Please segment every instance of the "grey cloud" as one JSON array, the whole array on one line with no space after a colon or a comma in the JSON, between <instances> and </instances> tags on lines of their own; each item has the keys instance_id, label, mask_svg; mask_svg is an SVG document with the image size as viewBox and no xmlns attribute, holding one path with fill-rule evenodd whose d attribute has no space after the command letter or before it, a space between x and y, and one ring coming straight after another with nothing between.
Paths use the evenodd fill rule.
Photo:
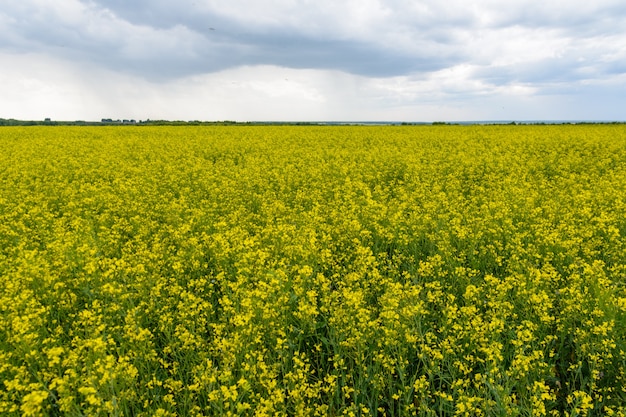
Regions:
<instances>
[{"instance_id":1,"label":"grey cloud","mask_svg":"<svg viewBox=\"0 0 626 417\"><path fill-rule=\"evenodd\" d=\"M339 70L367 76L391 76L410 72L438 70L459 60L459 53L450 50L445 43L450 37L439 31L430 39L428 34L422 34L416 43L420 42L426 47L419 52L403 50L382 42L375 43L365 39L337 37L332 29L313 34L300 31L291 27L256 25L227 18L203 9L194 10L193 2L182 3L168 2L125 2L110 0L88 3L86 22L63 22L56 16L27 16L33 10L25 10L19 21L10 28L20 39L11 46L30 44L29 48L52 52L58 56L95 62L113 69L138 73L151 78L184 76L196 73L217 71L239 65L276 65L294 68L315 68ZM170 42L147 42L140 33L149 29ZM125 32L102 32L97 26L109 25Z\"/></svg>"},{"instance_id":2,"label":"grey cloud","mask_svg":"<svg viewBox=\"0 0 626 417\"><path fill-rule=\"evenodd\" d=\"M498 49L490 55L474 56L475 49L481 46L470 38L475 31L517 26L540 30L544 28L574 43L602 32L620 34L619 22L624 20L626 7L617 2L600 7L582 8L595 13L578 13L576 5L558 10L548 4L530 1L513 1L505 7L488 6L473 8L460 1L441 2L434 1L391 0L379 3L383 7L378 14L376 9L358 25L352 26L357 15L334 16L322 7L339 3L314 3L302 6L302 15L291 15L294 9L274 10L269 6L261 15L255 16L242 7L241 14L224 12L212 2L188 0L140 0L131 2L120 0L94 0L81 2L83 18L65 19L62 12L52 13L53 6L42 8L25 0L20 5L8 7L0 21L0 29L8 35L0 37L0 48L44 52L73 61L88 61L116 71L133 73L152 80L167 79L217 71L239 66L272 65L288 67L338 70L369 77L383 77L432 72L464 63L483 66L472 75L493 84L565 82L583 79L590 64L579 61L572 51L563 58L531 60L522 64L493 65ZM607 73L622 73L624 69L619 56L592 66L597 76ZM588 48L577 52L597 61L597 54ZM616 45L603 45L602 50L612 50ZM504 44L506 39L491 38Z\"/></svg>"},{"instance_id":3,"label":"grey cloud","mask_svg":"<svg viewBox=\"0 0 626 417\"><path fill-rule=\"evenodd\" d=\"M608 58L603 54L607 51L600 48L593 50L592 44L579 48L570 46L558 56L543 58L527 62L520 62L504 65L486 65L476 68L473 72L473 76L494 85L522 84L529 85L534 85L538 87L546 87L551 84L560 85L572 85L576 83L618 75L626 73L626 53Z\"/></svg>"},{"instance_id":4,"label":"grey cloud","mask_svg":"<svg viewBox=\"0 0 626 417\"><path fill-rule=\"evenodd\" d=\"M523 84L569 83L579 81L586 78L585 74L581 70L582 66L577 66L573 61L553 59L539 62L492 67L483 67L474 71L473 75L477 78L482 79L494 85Z\"/></svg>"}]
</instances>

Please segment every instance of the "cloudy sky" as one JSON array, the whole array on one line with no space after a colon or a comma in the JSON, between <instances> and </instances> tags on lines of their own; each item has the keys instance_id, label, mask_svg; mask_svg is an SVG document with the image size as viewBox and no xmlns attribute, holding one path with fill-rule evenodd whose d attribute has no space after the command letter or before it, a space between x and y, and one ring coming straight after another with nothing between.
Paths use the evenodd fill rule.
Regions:
<instances>
[{"instance_id":1,"label":"cloudy sky","mask_svg":"<svg viewBox=\"0 0 626 417\"><path fill-rule=\"evenodd\" d=\"M619 0L331 0L0 0L0 118L86 120L110 118L201 120L379 120L404 121L503 120L626 120L626 2Z\"/></svg>"}]
</instances>

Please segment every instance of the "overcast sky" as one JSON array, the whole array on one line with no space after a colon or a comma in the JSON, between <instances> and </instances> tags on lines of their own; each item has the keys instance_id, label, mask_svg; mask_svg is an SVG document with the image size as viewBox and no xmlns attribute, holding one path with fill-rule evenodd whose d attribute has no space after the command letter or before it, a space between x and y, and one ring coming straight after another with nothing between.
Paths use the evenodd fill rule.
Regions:
<instances>
[{"instance_id":1,"label":"overcast sky","mask_svg":"<svg viewBox=\"0 0 626 417\"><path fill-rule=\"evenodd\" d=\"M626 120L626 2L622 0L342 0L0 0L0 118L86 120L110 118L201 120L363 120L420 121L487 120Z\"/></svg>"}]
</instances>

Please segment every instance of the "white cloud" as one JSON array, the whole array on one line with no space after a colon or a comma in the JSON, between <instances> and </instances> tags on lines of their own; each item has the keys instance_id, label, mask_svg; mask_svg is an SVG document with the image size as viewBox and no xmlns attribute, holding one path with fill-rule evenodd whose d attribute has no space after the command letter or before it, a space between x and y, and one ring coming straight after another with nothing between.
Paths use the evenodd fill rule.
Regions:
<instances>
[{"instance_id":1,"label":"white cloud","mask_svg":"<svg viewBox=\"0 0 626 417\"><path fill-rule=\"evenodd\" d=\"M0 79L4 86L0 101L0 117L94 119L102 117L137 118L266 120L271 119L306 120L333 119L450 120L468 118L536 118L538 110L545 112L544 118L563 118L566 112L573 118L587 118L586 114L606 114L606 119L623 117L619 110L626 99L626 31L622 28L626 13L626 5L616 0L581 1L489 0L440 2L433 0L351 0L339 2L328 0L139 0L132 2L121 0L25 0L5 4L0 12Z\"/></svg>"}]
</instances>

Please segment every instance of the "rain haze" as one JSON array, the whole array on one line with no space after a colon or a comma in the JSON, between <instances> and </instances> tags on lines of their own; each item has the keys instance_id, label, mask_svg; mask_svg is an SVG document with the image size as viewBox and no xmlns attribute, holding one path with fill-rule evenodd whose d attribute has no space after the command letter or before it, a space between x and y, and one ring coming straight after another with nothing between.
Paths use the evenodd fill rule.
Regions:
<instances>
[{"instance_id":1,"label":"rain haze","mask_svg":"<svg viewBox=\"0 0 626 417\"><path fill-rule=\"evenodd\" d=\"M0 117L33 120L99 120L103 118L263 121L324 121L583 120L626 120L626 3L622 0L581 1L489 0L466 1L404 0L315 1L273 0L91 0L0 0Z\"/></svg>"}]
</instances>

